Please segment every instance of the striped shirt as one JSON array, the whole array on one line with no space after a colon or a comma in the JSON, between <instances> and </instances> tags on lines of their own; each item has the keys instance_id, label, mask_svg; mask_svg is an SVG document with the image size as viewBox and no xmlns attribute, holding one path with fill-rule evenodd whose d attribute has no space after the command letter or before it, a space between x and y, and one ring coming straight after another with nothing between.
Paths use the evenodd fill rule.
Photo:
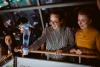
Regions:
<instances>
[{"instance_id":1,"label":"striped shirt","mask_svg":"<svg viewBox=\"0 0 100 67\"><path fill-rule=\"evenodd\" d=\"M59 29L54 30L52 27L47 27L49 28L46 28L43 32L41 37L30 46L34 47L32 48L35 49L40 45L44 43L46 43L46 50L51 51L59 50L63 50L67 52L67 50L68 50L74 47L74 38L72 30L68 27L63 27ZM65 56L61 56L59 55L60 56L54 55L47 55L47 57L55 59L60 59L64 57Z\"/></svg>"}]
</instances>

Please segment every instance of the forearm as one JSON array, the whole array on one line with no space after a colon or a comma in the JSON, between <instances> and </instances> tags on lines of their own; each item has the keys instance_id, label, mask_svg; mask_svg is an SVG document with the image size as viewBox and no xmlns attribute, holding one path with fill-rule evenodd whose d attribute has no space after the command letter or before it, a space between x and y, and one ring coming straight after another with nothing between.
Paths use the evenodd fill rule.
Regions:
<instances>
[{"instance_id":1,"label":"forearm","mask_svg":"<svg viewBox=\"0 0 100 67\"><path fill-rule=\"evenodd\" d=\"M33 43L33 44L29 46L30 49L35 50L39 49L41 46L41 45L45 43L45 38L41 37L39 39L34 42Z\"/></svg>"}]
</instances>

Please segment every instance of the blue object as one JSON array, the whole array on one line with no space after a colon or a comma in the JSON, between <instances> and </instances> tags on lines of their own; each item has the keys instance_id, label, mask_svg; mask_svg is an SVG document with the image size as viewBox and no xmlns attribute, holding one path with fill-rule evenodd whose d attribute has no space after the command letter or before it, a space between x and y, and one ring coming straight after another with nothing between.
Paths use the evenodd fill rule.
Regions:
<instances>
[{"instance_id":1,"label":"blue object","mask_svg":"<svg viewBox=\"0 0 100 67\"><path fill-rule=\"evenodd\" d=\"M23 28L23 53L25 55L25 52L30 51L28 50L28 46L29 46L30 30L29 29L31 27L32 27L31 24L26 23L22 25L22 28ZM27 55L28 53L26 53ZM24 52L24 51L26 51Z\"/></svg>"}]
</instances>

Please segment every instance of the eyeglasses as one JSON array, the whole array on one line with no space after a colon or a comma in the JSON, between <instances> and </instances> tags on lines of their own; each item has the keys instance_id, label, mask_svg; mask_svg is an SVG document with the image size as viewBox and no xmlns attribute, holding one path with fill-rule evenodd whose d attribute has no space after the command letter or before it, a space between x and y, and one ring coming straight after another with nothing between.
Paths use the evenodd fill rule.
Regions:
<instances>
[{"instance_id":1,"label":"eyeglasses","mask_svg":"<svg viewBox=\"0 0 100 67\"><path fill-rule=\"evenodd\" d=\"M56 24L54 23L58 23L60 22L50 20L50 23Z\"/></svg>"}]
</instances>

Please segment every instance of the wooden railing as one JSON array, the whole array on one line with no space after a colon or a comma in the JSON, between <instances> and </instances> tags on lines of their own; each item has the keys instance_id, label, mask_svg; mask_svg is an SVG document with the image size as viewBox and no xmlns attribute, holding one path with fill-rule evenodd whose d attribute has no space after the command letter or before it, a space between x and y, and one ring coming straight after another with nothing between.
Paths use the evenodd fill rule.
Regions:
<instances>
[{"instance_id":1,"label":"wooden railing","mask_svg":"<svg viewBox=\"0 0 100 67\"><path fill-rule=\"evenodd\" d=\"M100 59L100 56L92 55L81 55L75 54L65 53L61 53L58 55L68 56L77 57L79 58L79 63L81 63L81 58L94 59ZM53 51L42 51L36 50L38 51L29 51L29 53L36 53L49 54L57 55L59 54L55 54L57 53ZM5 58L0 59L0 63L8 58L12 56L11 53L10 55L3 57ZM18 51L22 53L22 51L20 50Z\"/></svg>"},{"instance_id":2,"label":"wooden railing","mask_svg":"<svg viewBox=\"0 0 100 67\"><path fill-rule=\"evenodd\" d=\"M100 59L100 56L92 55L84 55L80 54L82 55L68 53L60 53L59 55L67 56L78 57L79 59L78 60L80 64L81 62L82 57L83 58L92 59ZM37 53L50 54L57 55L56 52L46 51L30 51L30 53Z\"/></svg>"}]
</instances>

